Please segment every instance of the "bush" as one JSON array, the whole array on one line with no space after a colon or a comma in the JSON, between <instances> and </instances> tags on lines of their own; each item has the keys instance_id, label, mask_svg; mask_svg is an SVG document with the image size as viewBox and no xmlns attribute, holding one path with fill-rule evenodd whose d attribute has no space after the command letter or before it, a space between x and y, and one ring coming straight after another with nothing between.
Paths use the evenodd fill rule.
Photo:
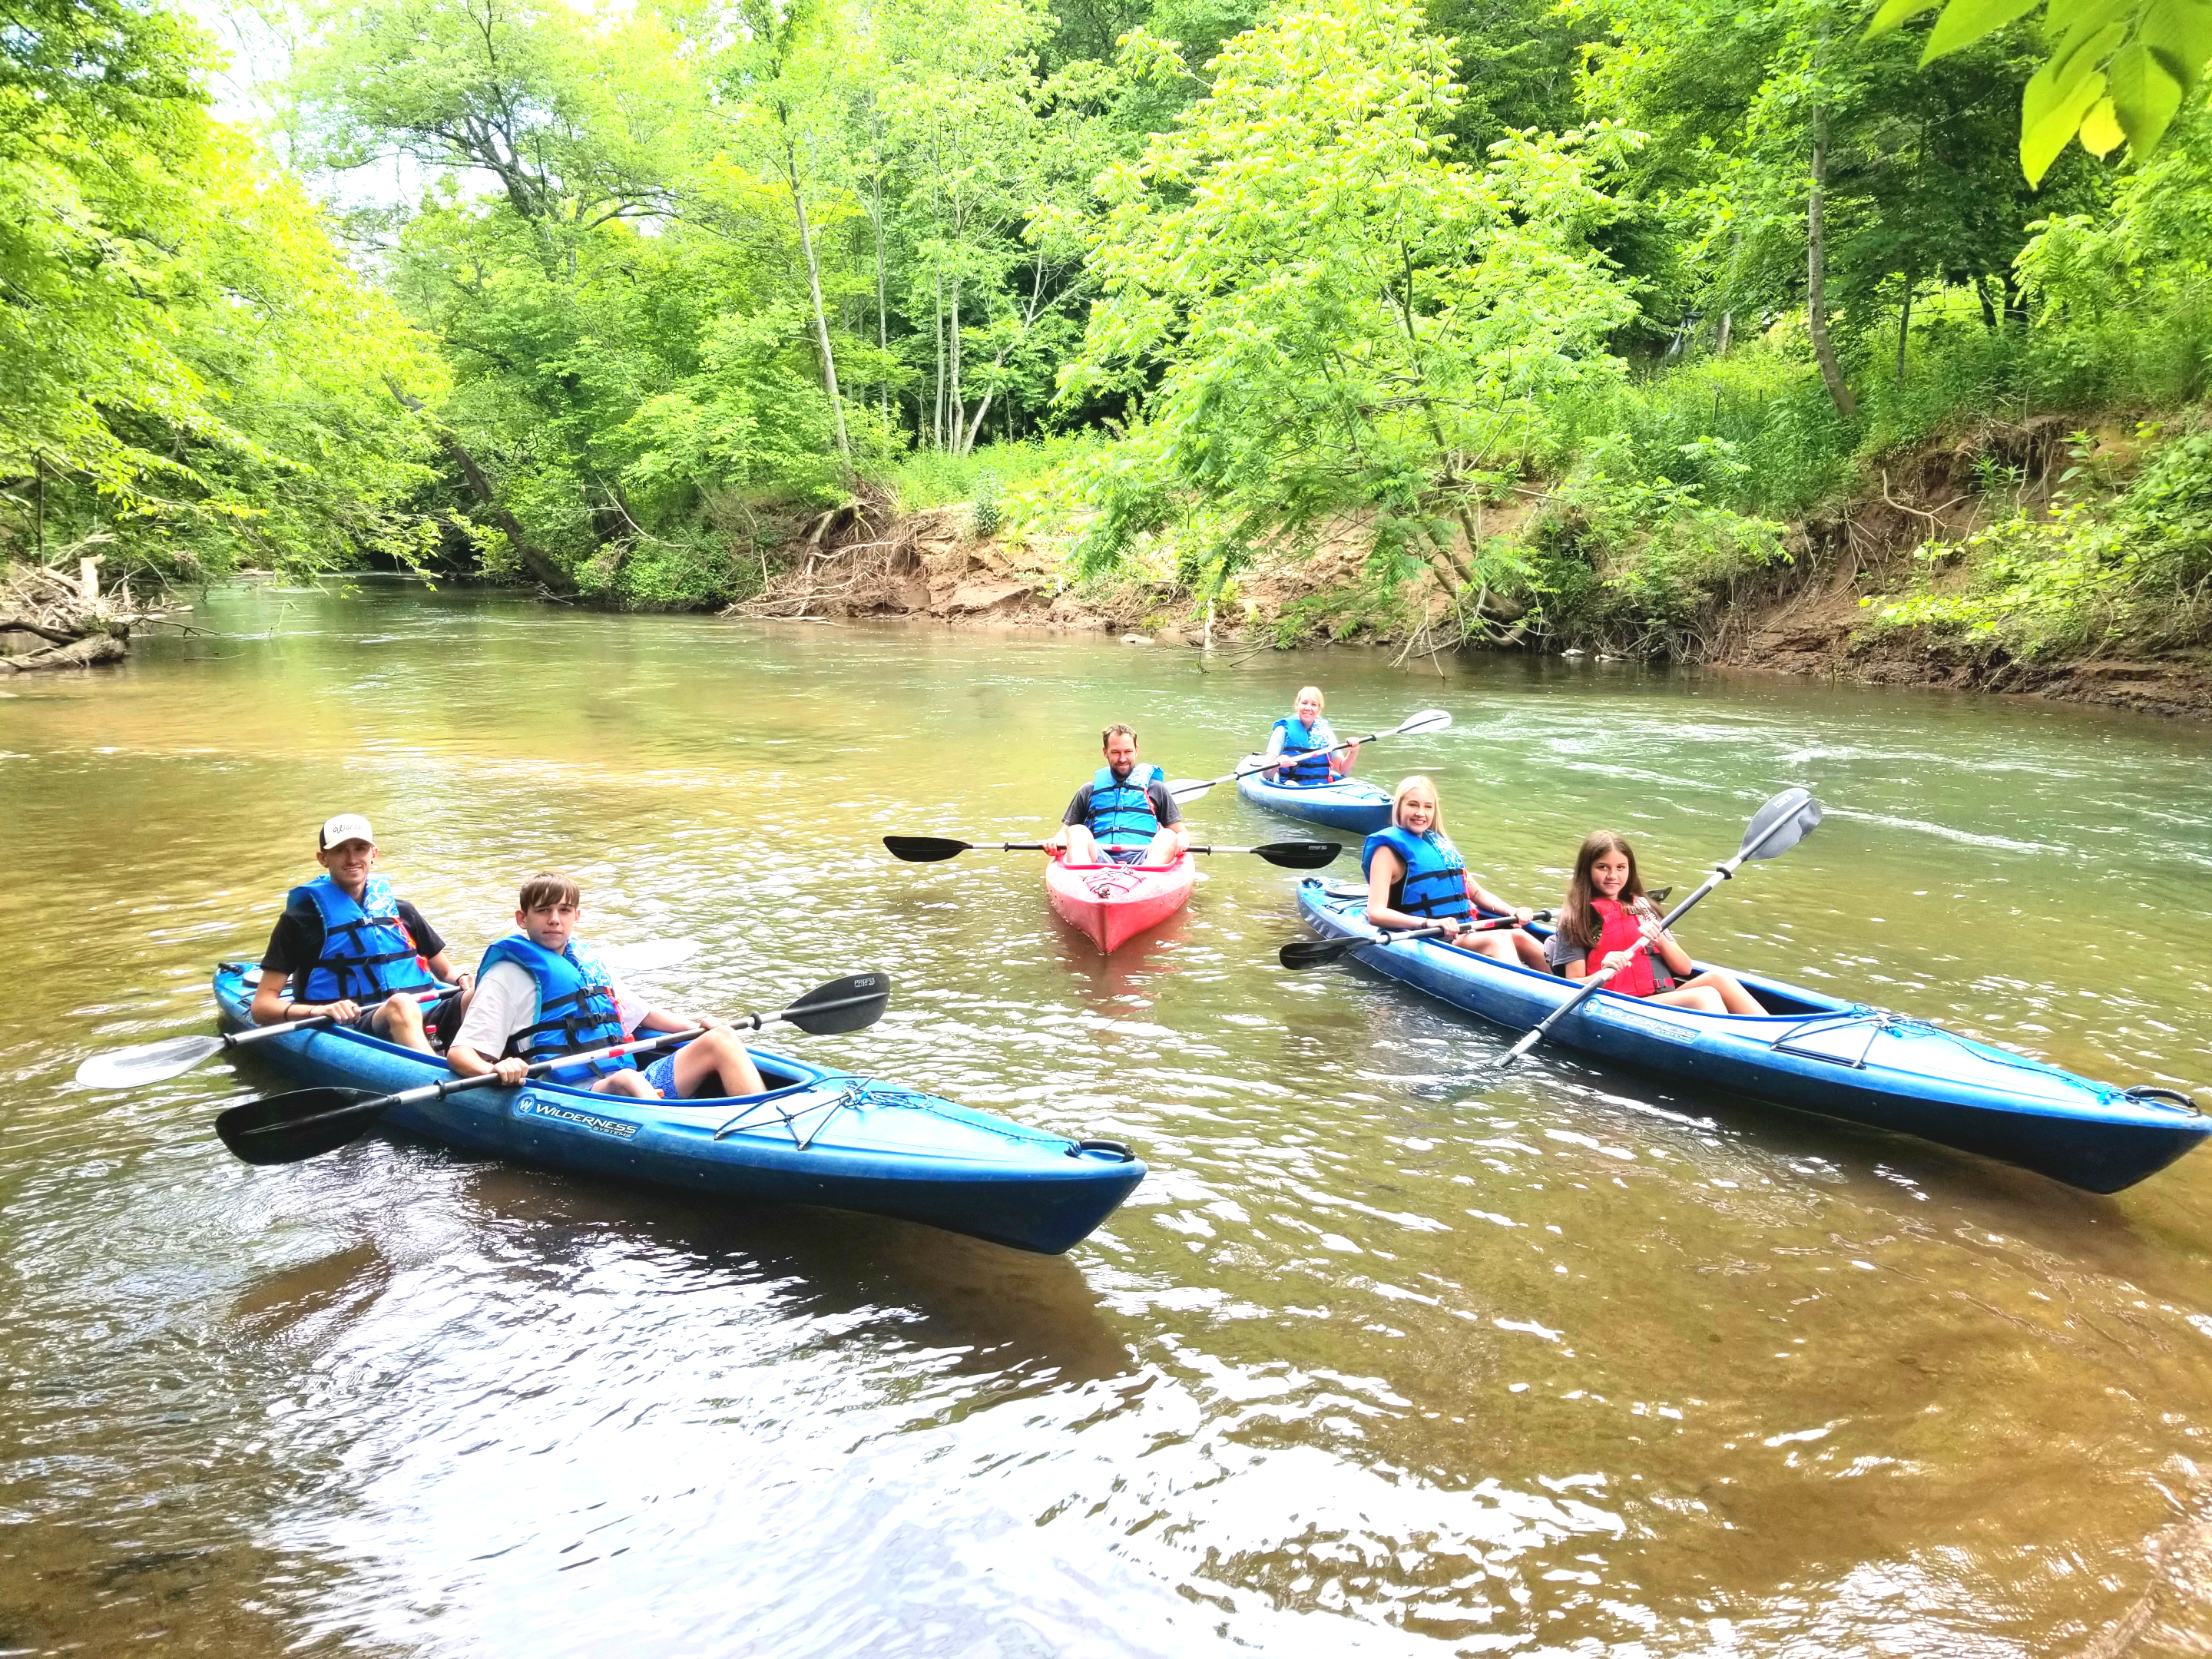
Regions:
<instances>
[{"instance_id":1,"label":"bush","mask_svg":"<svg viewBox=\"0 0 2212 1659\"><path fill-rule=\"evenodd\" d=\"M2034 660L2099 651L2125 637L2155 647L2198 643L2212 635L2212 431L2195 431L2162 447L2125 492L2102 502L2076 497L2047 515L2017 514L1974 534L1960 548L1924 547L1917 556L1922 568L1904 599L1873 608L1877 630L1922 629L1978 657Z\"/></svg>"}]
</instances>

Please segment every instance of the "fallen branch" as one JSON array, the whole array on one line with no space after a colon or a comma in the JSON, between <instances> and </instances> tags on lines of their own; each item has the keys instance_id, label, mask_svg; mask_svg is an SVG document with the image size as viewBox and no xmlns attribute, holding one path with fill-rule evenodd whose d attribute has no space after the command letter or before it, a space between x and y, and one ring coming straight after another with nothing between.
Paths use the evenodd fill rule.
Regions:
<instances>
[{"instance_id":1,"label":"fallen branch","mask_svg":"<svg viewBox=\"0 0 2212 1659\"><path fill-rule=\"evenodd\" d=\"M66 668L81 668L122 659L128 650L123 639L103 632L35 652L0 658L0 671L15 673Z\"/></svg>"}]
</instances>

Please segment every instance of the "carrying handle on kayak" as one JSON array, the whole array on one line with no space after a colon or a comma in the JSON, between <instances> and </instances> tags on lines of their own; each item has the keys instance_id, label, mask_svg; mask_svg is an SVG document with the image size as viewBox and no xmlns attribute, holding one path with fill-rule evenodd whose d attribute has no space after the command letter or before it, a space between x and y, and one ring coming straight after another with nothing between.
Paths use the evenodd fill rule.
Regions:
<instances>
[{"instance_id":1,"label":"carrying handle on kayak","mask_svg":"<svg viewBox=\"0 0 2212 1659\"><path fill-rule=\"evenodd\" d=\"M1086 1139L1073 1142L1067 1149L1066 1157L1074 1158L1091 1153L1112 1155L1120 1162L1136 1162L1136 1153L1125 1144L1109 1139Z\"/></svg>"},{"instance_id":2,"label":"carrying handle on kayak","mask_svg":"<svg viewBox=\"0 0 2212 1659\"><path fill-rule=\"evenodd\" d=\"M2137 1085L2120 1091L2122 1097L2143 1103L2159 1105L2197 1116L2204 1115L2193 1097L2184 1092L2152 1085Z\"/></svg>"}]
</instances>

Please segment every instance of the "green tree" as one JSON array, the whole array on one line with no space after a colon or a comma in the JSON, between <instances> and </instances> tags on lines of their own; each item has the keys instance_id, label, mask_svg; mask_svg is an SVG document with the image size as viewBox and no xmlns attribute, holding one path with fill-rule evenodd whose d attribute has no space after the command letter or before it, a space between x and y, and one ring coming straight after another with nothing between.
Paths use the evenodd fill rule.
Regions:
<instances>
[{"instance_id":1,"label":"green tree","mask_svg":"<svg viewBox=\"0 0 2212 1659\"><path fill-rule=\"evenodd\" d=\"M1366 520L1379 555L1425 556L1455 588L1473 580L1482 540L1474 514L1482 495L1525 448L1547 398L1622 371L1604 342L1634 311L1630 295L1590 241L1617 210L1596 179L1629 146L1618 130L1504 142L1481 173L1449 158L1449 129L1460 100L1446 47L1405 0L1359 0L1359 4L1287 7L1223 50L1210 92L1134 161L1105 175L1091 257L1103 293L1091 315L1083 355L1061 372L1064 398L1124 393L1133 417L1128 442L1094 475L1102 509L1085 550L1094 564L1118 558L1139 533L1181 519L1217 571L1231 568L1263 539L1306 536L1340 514Z\"/></svg>"},{"instance_id":2,"label":"green tree","mask_svg":"<svg viewBox=\"0 0 2212 1659\"><path fill-rule=\"evenodd\" d=\"M383 396L375 369L397 363L434 380L438 368L386 301L362 287L337 255L319 212L289 179L263 164L245 138L209 119L202 85L205 45L192 27L159 8L35 3L13 9L0 33L0 540L17 556L46 537L106 532L133 573L217 573L240 559L313 566L374 550L408 555L433 532L397 506L422 479L421 423Z\"/></svg>"},{"instance_id":3,"label":"green tree","mask_svg":"<svg viewBox=\"0 0 2212 1659\"><path fill-rule=\"evenodd\" d=\"M1915 295L1945 283L2011 294L2011 264L2051 202L2037 200L2011 163L2008 103L2034 68L2024 42L2008 35L1916 78L1902 42L1859 39L1854 8L1838 0L1765 0L1723 10L1681 0L1606 0L1613 42L1596 55L1585 94L1588 106L1653 135L1637 167L1636 191L1671 228L1670 269L1650 296L1653 306L1722 318L1721 344L1735 315L1802 305L1808 341L1838 412L1850 417L1856 407L1830 326L1838 310L1862 332L1880 303L1898 305L1900 352ZM2071 180L2070 201L2097 188L2086 173Z\"/></svg>"}]
</instances>

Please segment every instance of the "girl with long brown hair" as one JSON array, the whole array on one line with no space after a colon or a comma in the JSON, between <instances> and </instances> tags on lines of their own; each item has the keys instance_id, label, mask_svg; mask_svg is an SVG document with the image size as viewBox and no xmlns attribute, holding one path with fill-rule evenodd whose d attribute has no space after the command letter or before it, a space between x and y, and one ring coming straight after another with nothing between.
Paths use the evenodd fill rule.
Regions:
<instances>
[{"instance_id":1,"label":"girl with long brown hair","mask_svg":"<svg viewBox=\"0 0 2212 1659\"><path fill-rule=\"evenodd\" d=\"M1767 1012L1731 975L1718 969L1698 970L1683 948L1660 926L1661 917L1644 892L1632 848L1619 833L1600 830L1587 836L1578 853L1562 911L1545 951L1551 966L1574 980L1609 968L1615 970L1606 989L1711 1013L1762 1015Z\"/></svg>"}]
</instances>

